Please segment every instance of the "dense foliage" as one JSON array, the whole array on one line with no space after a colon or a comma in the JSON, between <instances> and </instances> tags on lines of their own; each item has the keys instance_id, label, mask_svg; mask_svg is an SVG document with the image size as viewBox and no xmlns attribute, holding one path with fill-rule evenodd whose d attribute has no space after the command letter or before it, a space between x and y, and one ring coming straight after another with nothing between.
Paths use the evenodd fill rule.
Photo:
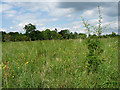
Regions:
<instances>
[{"instance_id":1,"label":"dense foliage","mask_svg":"<svg viewBox=\"0 0 120 90\"><path fill-rule=\"evenodd\" d=\"M48 29L44 30L46 31L42 31L36 30L36 29L35 25L29 24L27 26L26 24L24 28L26 32L22 34L22 33L15 32L11 32L7 33L6 32L2 32L2 40L3 42L10 41L28 41L43 40L52 40L61 39L59 40L64 39L73 39L82 38L82 39L86 38L87 35L82 33L80 33L78 34L77 32L73 33L66 29L67 30L62 30L59 32L58 33L56 27L55 30L50 31L52 30Z\"/></svg>"},{"instance_id":2,"label":"dense foliage","mask_svg":"<svg viewBox=\"0 0 120 90\"><path fill-rule=\"evenodd\" d=\"M89 52L87 55L86 62L86 64L88 72L92 71L96 71L94 72L98 71L98 69L97 71L98 67L102 62L103 61L104 61L103 57L102 59L99 58L102 53L103 53L103 49L100 47L102 46L100 40L99 41L98 37L89 37L87 40L87 44Z\"/></svg>"},{"instance_id":3,"label":"dense foliage","mask_svg":"<svg viewBox=\"0 0 120 90\"><path fill-rule=\"evenodd\" d=\"M86 62L85 61L88 72L88 75L90 71L94 71L97 72L98 70L97 69L100 64L102 64L102 61L104 61L103 57L102 59L99 58L104 51L103 47L102 49L101 47L102 47L101 43L99 39L100 37L104 37L100 35L104 32L103 31L108 27L106 26L102 26L101 22L102 24L102 18L100 10L100 7L98 6L99 17L98 22L98 27L97 25L95 26L96 25L92 26L92 25L88 23L88 19L86 22L85 19L82 17L81 17L85 28L86 28L88 34L87 43L86 42L89 51L87 55ZM112 34L108 35L111 37L115 37L116 35L113 31ZM95 34L91 36L91 34L90 36L91 32Z\"/></svg>"},{"instance_id":4,"label":"dense foliage","mask_svg":"<svg viewBox=\"0 0 120 90\"><path fill-rule=\"evenodd\" d=\"M36 26L31 24L31 23L27 25L26 24L24 28L26 32L25 33L13 32L5 33L7 32L2 32L2 40L3 42L10 41L15 41L13 42L18 41L28 41L43 40L54 40L61 39L59 40L64 39L76 39L80 38L83 39L87 38L87 35L83 33L79 33L75 32L74 33L69 31L68 29L64 30L62 30L58 32L56 28L55 29L55 30L46 29L47 30L43 31L36 30ZM115 34L117 33L112 32L112 34L106 35L108 34L99 37L103 38L102 37L104 38L113 37L119 36ZM94 34L92 35L91 34L91 38L93 36L96 37L94 36L98 37Z\"/></svg>"}]
</instances>

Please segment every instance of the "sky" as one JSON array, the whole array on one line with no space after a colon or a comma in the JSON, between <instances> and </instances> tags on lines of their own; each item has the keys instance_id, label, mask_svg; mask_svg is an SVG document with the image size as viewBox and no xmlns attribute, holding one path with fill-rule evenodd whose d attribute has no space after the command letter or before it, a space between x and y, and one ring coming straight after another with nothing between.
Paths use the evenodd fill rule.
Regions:
<instances>
[{"instance_id":1,"label":"sky","mask_svg":"<svg viewBox=\"0 0 120 90\"><path fill-rule=\"evenodd\" d=\"M42 31L46 29L55 30L56 27L58 30L59 31L65 29L69 29L71 32L86 33L86 31L82 21L81 16L86 20L88 20L88 23L92 25L98 25L98 8L97 6L99 5L101 10L101 14L103 18L102 21L102 26L104 26L109 25L105 31L102 33L105 34L109 33L108 34L113 32L118 33L118 3L116 2L9 2L5 1L7 2L1 2L0 5L0 15L2 16L0 24L1 25L0 31L13 32L18 32L23 33L26 31L22 28L24 28L24 26L30 23L31 23L34 25L36 25L37 30L38 30Z\"/></svg>"}]
</instances>

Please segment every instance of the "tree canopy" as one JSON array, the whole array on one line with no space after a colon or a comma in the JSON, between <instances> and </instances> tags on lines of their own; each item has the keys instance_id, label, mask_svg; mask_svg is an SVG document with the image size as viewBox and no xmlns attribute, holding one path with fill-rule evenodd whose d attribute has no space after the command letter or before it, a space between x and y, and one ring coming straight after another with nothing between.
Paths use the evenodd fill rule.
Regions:
<instances>
[{"instance_id":1,"label":"tree canopy","mask_svg":"<svg viewBox=\"0 0 120 90\"><path fill-rule=\"evenodd\" d=\"M59 40L64 39L76 39L80 38L83 39L87 38L87 35L83 33L79 33L75 32L74 33L69 31L68 29L62 30L58 32L57 28L56 28L53 30L47 29L44 31L36 30L36 26L30 23L27 25L26 24L24 28L23 28L25 31L26 32L22 34L22 33L17 32L13 32L5 33L7 32L2 32L2 40L3 42L10 41L28 41L43 40L52 40L61 39ZM107 34L99 37L103 38L114 37L119 36L115 33L113 31L111 35L110 33L109 35ZM90 35L96 37L98 36L96 35Z\"/></svg>"}]
</instances>

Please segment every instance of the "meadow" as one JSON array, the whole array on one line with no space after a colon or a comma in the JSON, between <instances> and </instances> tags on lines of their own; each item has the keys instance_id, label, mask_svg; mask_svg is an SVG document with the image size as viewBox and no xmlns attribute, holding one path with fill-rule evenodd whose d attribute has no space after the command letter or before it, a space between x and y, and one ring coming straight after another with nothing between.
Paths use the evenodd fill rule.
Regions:
<instances>
[{"instance_id":1,"label":"meadow","mask_svg":"<svg viewBox=\"0 0 120 90\"><path fill-rule=\"evenodd\" d=\"M97 72L92 72L88 75L85 64L84 64L88 51L85 39L81 40L79 39L59 40L53 40L33 41L13 42L3 42L2 45L2 80L3 88L39 88L37 87L44 88L118 88L118 59L118 38L101 38L100 40L102 44L102 48L104 48L104 52L102 54L99 58L104 58L104 62L100 65L99 66Z\"/></svg>"}]
</instances>

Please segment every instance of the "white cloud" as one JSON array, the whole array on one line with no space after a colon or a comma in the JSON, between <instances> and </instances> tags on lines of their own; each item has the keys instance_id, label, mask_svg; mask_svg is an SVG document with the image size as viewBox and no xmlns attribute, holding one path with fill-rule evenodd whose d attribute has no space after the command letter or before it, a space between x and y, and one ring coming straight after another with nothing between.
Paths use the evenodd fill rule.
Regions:
<instances>
[{"instance_id":1,"label":"white cloud","mask_svg":"<svg viewBox=\"0 0 120 90\"><path fill-rule=\"evenodd\" d=\"M23 27L28 24L30 23L26 22L25 23L21 23L17 25L20 27Z\"/></svg>"},{"instance_id":2,"label":"white cloud","mask_svg":"<svg viewBox=\"0 0 120 90\"><path fill-rule=\"evenodd\" d=\"M77 26L73 26L74 29L80 28L80 25L75 25Z\"/></svg>"},{"instance_id":3,"label":"white cloud","mask_svg":"<svg viewBox=\"0 0 120 90\"><path fill-rule=\"evenodd\" d=\"M10 29L13 29L13 27L10 27Z\"/></svg>"},{"instance_id":4,"label":"white cloud","mask_svg":"<svg viewBox=\"0 0 120 90\"><path fill-rule=\"evenodd\" d=\"M47 27L43 27L39 28L40 31L44 31L46 28Z\"/></svg>"},{"instance_id":5,"label":"white cloud","mask_svg":"<svg viewBox=\"0 0 120 90\"><path fill-rule=\"evenodd\" d=\"M3 12L5 13L5 17L9 18L10 17L14 17L15 16L17 12L14 10L11 10Z\"/></svg>"},{"instance_id":6,"label":"white cloud","mask_svg":"<svg viewBox=\"0 0 120 90\"><path fill-rule=\"evenodd\" d=\"M0 28L0 31L8 31L4 28Z\"/></svg>"},{"instance_id":7,"label":"white cloud","mask_svg":"<svg viewBox=\"0 0 120 90\"><path fill-rule=\"evenodd\" d=\"M24 16L24 19L19 21L21 22L17 25L23 27L28 24L31 23L38 26L39 24L40 26L46 24L44 23L48 23L52 21L57 21L57 19L55 18L50 19L48 18L39 20L35 19L30 18L32 19L30 19L26 19Z\"/></svg>"},{"instance_id":8,"label":"white cloud","mask_svg":"<svg viewBox=\"0 0 120 90\"><path fill-rule=\"evenodd\" d=\"M7 11L13 8L14 7L8 4L0 4L0 13L5 12L3 11Z\"/></svg>"},{"instance_id":9,"label":"white cloud","mask_svg":"<svg viewBox=\"0 0 120 90\"><path fill-rule=\"evenodd\" d=\"M92 18L97 18L98 17L98 13L96 7L95 9L89 10L87 10L84 12L83 13L81 16L83 17Z\"/></svg>"},{"instance_id":10,"label":"white cloud","mask_svg":"<svg viewBox=\"0 0 120 90\"><path fill-rule=\"evenodd\" d=\"M23 28L26 24L30 23L34 24L39 27L39 26L41 27L37 29L45 30L48 27L44 25L48 25L51 22L55 22L59 20L64 17L67 17L68 20L80 20L73 23L69 23L64 25L59 26L61 27L57 27L55 28L59 28L59 31L60 30L68 28L72 31L82 32L86 32L82 29L84 29L80 16L80 13L79 15L75 15L76 11L75 12L74 8L58 8L59 4L58 2L50 3L42 2L44 3L32 2L33 3L27 2L23 3L19 2L17 3L13 2L13 3L4 4L3 7L4 8L3 10L6 18L12 18L12 21L14 25L12 29L11 30L23 32ZM83 14L81 16L85 17L85 18L89 19L89 23L96 26L98 17L98 12L97 8L95 8L91 10L87 10L84 12L78 12ZM103 20L104 25L106 24L104 23L109 23L110 21L112 22L117 20L116 17L111 18L104 14L108 13L107 14L110 12L106 12L111 10L109 9L102 8ZM13 6L15 8L21 8L18 11L12 10ZM116 24L115 23L112 25L112 29L116 28ZM49 27L52 29L53 29L53 26ZM40 13L42 12L46 13L44 14ZM43 16L46 15L45 17ZM112 11L112 8L111 9ZM107 13L104 13L105 12Z\"/></svg>"},{"instance_id":11,"label":"white cloud","mask_svg":"<svg viewBox=\"0 0 120 90\"><path fill-rule=\"evenodd\" d=\"M41 3L37 2L32 2L34 3L30 2L28 2L22 3L19 2L15 3L8 3L11 5L15 7L17 7L21 8L21 11L19 12L24 12L26 10L30 11L34 13L35 12L36 14L37 11L41 11L48 12L48 15L56 17L64 16L69 14L73 12L75 10L72 8L61 8L57 7L59 6L59 3L57 2L46 2L48 3L44 2L39 2Z\"/></svg>"},{"instance_id":12,"label":"white cloud","mask_svg":"<svg viewBox=\"0 0 120 90\"><path fill-rule=\"evenodd\" d=\"M55 8L57 9L53 8L55 9L51 9L51 11L49 11L49 14L52 16L56 17L69 16L70 18L70 14L74 12L74 9L72 8L66 8L68 9L60 8Z\"/></svg>"}]
</instances>

